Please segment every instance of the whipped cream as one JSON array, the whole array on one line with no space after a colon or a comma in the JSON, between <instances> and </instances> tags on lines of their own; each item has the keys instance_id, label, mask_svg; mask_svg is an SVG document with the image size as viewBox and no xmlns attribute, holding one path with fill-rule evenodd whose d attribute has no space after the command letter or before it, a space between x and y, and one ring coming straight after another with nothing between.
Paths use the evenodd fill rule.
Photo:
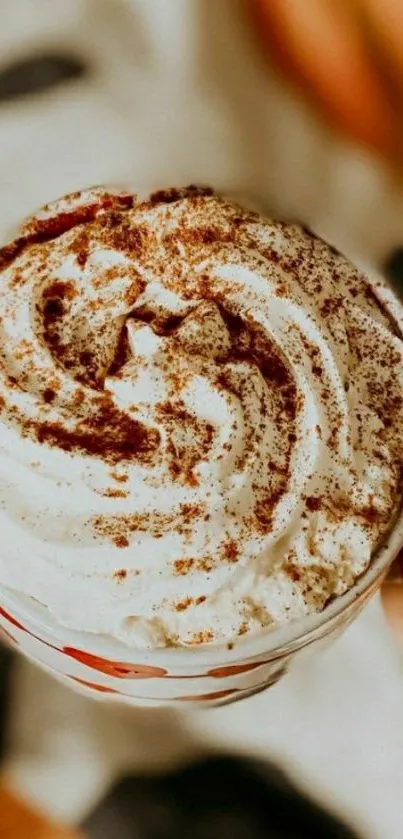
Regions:
<instances>
[{"instance_id":1,"label":"whipped cream","mask_svg":"<svg viewBox=\"0 0 403 839\"><path fill-rule=\"evenodd\" d=\"M69 196L45 208L25 225L17 239L0 251L0 425L0 583L41 602L61 625L83 631L107 634L137 647L233 642L239 637L321 610L329 599L346 591L366 568L391 525L399 505L403 448L403 343L392 319L383 309L367 279L332 248L296 226L262 218L202 189L160 192L144 200L133 195L96 189Z\"/></svg>"}]
</instances>

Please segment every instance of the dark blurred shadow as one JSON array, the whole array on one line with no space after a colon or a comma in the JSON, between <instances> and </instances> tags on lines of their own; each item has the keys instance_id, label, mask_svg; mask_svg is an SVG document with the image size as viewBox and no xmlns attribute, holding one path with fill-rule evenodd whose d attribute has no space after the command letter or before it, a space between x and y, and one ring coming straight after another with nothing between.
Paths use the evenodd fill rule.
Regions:
<instances>
[{"instance_id":1,"label":"dark blurred shadow","mask_svg":"<svg viewBox=\"0 0 403 839\"><path fill-rule=\"evenodd\" d=\"M61 85L81 78L89 74L89 68L82 58L67 54L49 53L28 56L0 68L0 104L39 94Z\"/></svg>"},{"instance_id":2,"label":"dark blurred shadow","mask_svg":"<svg viewBox=\"0 0 403 839\"><path fill-rule=\"evenodd\" d=\"M383 272L396 293L402 301L403 297L403 246L397 246L385 257L383 267L382 265Z\"/></svg>"},{"instance_id":3,"label":"dark blurred shadow","mask_svg":"<svg viewBox=\"0 0 403 839\"><path fill-rule=\"evenodd\" d=\"M0 762L3 755L6 743L7 731L7 722L10 702L11 675L14 658L14 653L0 642Z\"/></svg>"},{"instance_id":4,"label":"dark blurred shadow","mask_svg":"<svg viewBox=\"0 0 403 839\"><path fill-rule=\"evenodd\" d=\"M357 835L316 804L303 796L276 766L229 756L205 758L181 770L162 777L145 778L137 777L126 778L116 785L83 826L89 839L357 839Z\"/></svg>"}]
</instances>

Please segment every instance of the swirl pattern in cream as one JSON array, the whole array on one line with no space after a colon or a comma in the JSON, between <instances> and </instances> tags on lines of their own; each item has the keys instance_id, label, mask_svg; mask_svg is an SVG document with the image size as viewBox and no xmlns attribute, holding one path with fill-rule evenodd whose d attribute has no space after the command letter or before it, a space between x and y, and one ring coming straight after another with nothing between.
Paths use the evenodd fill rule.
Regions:
<instances>
[{"instance_id":1,"label":"swirl pattern in cream","mask_svg":"<svg viewBox=\"0 0 403 839\"><path fill-rule=\"evenodd\" d=\"M367 279L334 250L298 227L266 220L202 189L158 192L147 199L95 189L64 198L37 214L1 253L0 464L0 583L41 602L59 624L78 630L107 634L139 648L226 642L322 609L329 599L344 592L365 569L392 522L399 504L403 445L403 343L391 317L383 309Z\"/></svg>"}]
</instances>

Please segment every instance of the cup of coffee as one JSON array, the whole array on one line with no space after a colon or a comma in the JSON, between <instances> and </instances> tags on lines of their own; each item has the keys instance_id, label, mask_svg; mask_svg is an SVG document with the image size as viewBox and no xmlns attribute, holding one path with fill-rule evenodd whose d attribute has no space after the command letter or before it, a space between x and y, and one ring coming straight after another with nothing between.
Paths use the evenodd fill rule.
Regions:
<instances>
[{"instance_id":1,"label":"cup of coffee","mask_svg":"<svg viewBox=\"0 0 403 839\"><path fill-rule=\"evenodd\" d=\"M401 504L401 464L403 460L403 309L381 280L370 280L330 246L296 225L270 220L204 188L189 187L136 195L129 191L94 188L62 198L38 212L0 252L0 323L2 334L0 376L0 625L9 642L68 684L95 697L136 705L212 705L229 703L268 687L286 672L293 658L330 640L352 620L379 585L403 543Z\"/></svg>"}]
</instances>

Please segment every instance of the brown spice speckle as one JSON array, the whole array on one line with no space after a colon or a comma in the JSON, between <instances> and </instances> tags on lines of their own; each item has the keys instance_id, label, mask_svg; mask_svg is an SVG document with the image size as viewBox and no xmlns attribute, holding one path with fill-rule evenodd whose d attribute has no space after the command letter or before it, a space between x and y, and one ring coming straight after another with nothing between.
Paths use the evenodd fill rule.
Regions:
<instances>
[{"instance_id":1,"label":"brown spice speckle","mask_svg":"<svg viewBox=\"0 0 403 839\"><path fill-rule=\"evenodd\" d=\"M127 548L129 545L129 541L127 537L123 536L116 536L113 540L116 547L121 548Z\"/></svg>"},{"instance_id":2,"label":"brown spice speckle","mask_svg":"<svg viewBox=\"0 0 403 839\"><path fill-rule=\"evenodd\" d=\"M322 505L322 502L320 498L312 496L308 496L305 500L306 507L312 512L320 509Z\"/></svg>"},{"instance_id":3,"label":"brown spice speckle","mask_svg":"<svg viewBox=\"0 0 403 839\"><path fill-rule=\"evenodd\" d=\"M43 391L42 396L43 400L47 403L50 403L54 401L56 395L55 391L51 388L47 388Z\"/></svg>"}]
</instances>

